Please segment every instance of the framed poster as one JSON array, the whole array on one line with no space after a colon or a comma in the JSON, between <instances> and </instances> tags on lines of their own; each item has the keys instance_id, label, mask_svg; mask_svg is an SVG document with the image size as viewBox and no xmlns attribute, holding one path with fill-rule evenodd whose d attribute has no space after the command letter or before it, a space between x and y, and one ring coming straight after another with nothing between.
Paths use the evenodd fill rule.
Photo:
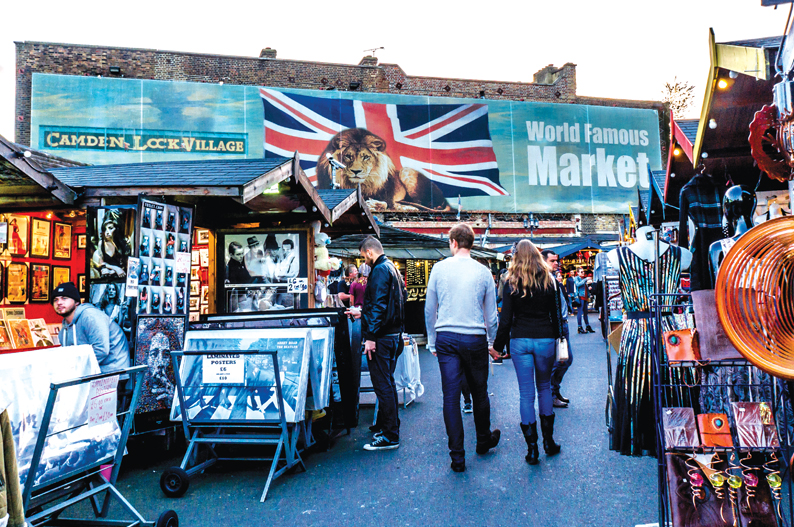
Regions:
<instances>
[{"instance_id":1,"label":"framed poster","mask_svg":"<svg viewBox=\"0 0 794 527\"><path fill-rule=\"evenodd\" d=\"M40 264L32 263L30 266L30 302L49 302L50 296L51 268L49 264Z\"/></svg>"},{"instance_id":2,"label":"framed poster","mask_svg":"<svg viewBox=\"0 0 794 527\"><path fill-rule=\"evenodd\" d=\"M52 266L52 289L56 288L63 283L71 281L71 268L66 266Z\"/></svg>"},{"instance_id":3,"label":"framed poster","mask_svg":"<svg viewBox=\"0 0 794 527\"><path fill-rule=\"evenodd\" d=\"M28 320L29 327L33 342L33 347L46 347L53 346L54 344L53 338L47 326L46 321L42 318L34 319Z\"/></svg>"},{"instance_id":4,"label":"framed poster","mask_svg":"<svg viewBox=\"0 0 794 527\"><path fill-rule=\"evenodd\" d=\"M38 258L49 258L50 252L50 246L51 222L45 219L37 218L31 218L31 241L30 256Z\"/></svg>"},{"instance_id":5,"label":"framed poster","mask_svg":"<svg viewBox=\"0 0 794 527\"><path fill-rule=\"evenodd\" d=\"M200 265L200 261L199 250L194 248L195 249L191 251L191 265L194 266L198 267Z\"/></svg>"},{"instance_id":6,"label":"framed poster","mask_svg":"<svg viewBox=\"0 0 794 527\"><path fill-rule=\"evenodd\" d=\"M134 365L145 365L149 367L144 375L142 388L136 413L141 413L170 408L175 392L175 378L170 354L172 350L183 350L185 323L184 316L161 316L141 315L137 321L137 337L135 345Z\"/></svg>"},{"instance_id":7,"label":"framed poster","mask_svg":"<svg viewBox=\"0 0 794 527\"><path fill-rule=\"evenodd\" d=\"M91 281L115 282L126 278L127 258L133 255L133 249L135 237L135 226L136 210L135 206L116 206L118 207L89 208L87 215L87 246L86 251L87 267Z\"/></svg>"},{"instance_id":8,"label":"framed poster","mask_svg":"<svg viewBox=\"0 0 794 527\"><path fill-rule=\"evenodd\" d=\"M72 224L56 222L54 223L53 240L53 244L52 259L58 259L67 260L71 259Z\"/></svg>"},{"instance_id":9,"label":"framed poster","mask_svg":"<svg viewBox=\"0 0 794 527\"><path fill-rule=\"evenodd\" d=\"M211 365L203 356L184 356L180 365L180 374L187 411L193 421L235 420L240 421L279 421L279 406L276 398L275 373L271 355L234 355L233 350L255 350L278 351L278 361L285 415L287 422L295 422L304 419L312 340L311 330L304 328L268 328L264 329L192 330L186 333L184 350L217 350L237 362L233 366L236 371L239 366L239 376L232 375L229 380L213 379L211 373L203 370ZM179 397L174 397L171 420L181 420Z\"/></svg>"},{"instance_id":10,"label":"framed poster","mask_svg":"<svg viewBox=\"0 0 794 527\"><path fill-rule=\"evenodd\" d=\"M191 281L190 286L190 295L198 297L200 294L201 283L198 281Z\"/></svg>"},{"instance_id":11,"label":"framed poster","mask_svg":"<svg viewBox=\"0 0 794 527\"><path fill-rule=\"evenodd\" d=\"M196 245L205 245L209 243L209 230L200 229L196 231Z\"/></svg>"},{"instance_id":12,"label":"framed poster","mask_svg":"<svg viewBox=\"0 0 794 527\"><path fill-rule=\"evenodd\" d=\"M200 306L199 300L198 296L191 296L189 300L189 311L192 312L199 312Z\"/></svg>"},{"instance_id":13,"label":"framed poster","mask_svg":"<svg viewBox=\"0 0 794 527\"><path fill-rule=\"evenodd\" d=\"M200 280L200 275L199 273L201 268L197 266L191 266L191 280L196 280L196 281Z\"/></svg>"},{"instance_id":14,"label":"framed poster","mask_svg":"<svg viewBox=\"0 0 794 527\"><path fill-rule=\"evenodd\" d=\"M251 312L314 307L309 304L308 284L310 272L313 272L313 253L308 246L308 228L291 230L219 231L217 239L217 293L220 311L228 313Z\"/></svg>"},{"instance_id":15,"label":"framed poster","mask_svg":"<svg viewBox=\"0 0 794 527\"><path fill-rule=\"evenodd\" d=\"M6 298L8 303L26 303L29 297L28 286L28 266L26 263L12 262L7 265L6 272Z\"/></svg>"},{"instance_id":16,"label":"framed poster","mask_svg":"<svg viewBox=\"0 0 794 527\"><path fill-rule=\"evenodd\" d=\"M77 248L80 249L86 249L87 245L87 238L86 234L78 234L77 237Z\"/></svg>"},{"instance_id":17,"label":"framed poster","mask_svg":"<svg viewBox=\"0 0 794 527\"><path fill-rule=\"evenodd\" d=\"M110 319L118 324L121 328L130 342L132 327L135 313L133 307L133 298L126 296L126 282L119 282L117 283L91 283L88 302L96 307L107 315Z\"/></svg>"},{"instance_id":18,"label":"framed poster","mask_svg":"<svg viewBox=\"0 0 794 527\"><path fill-rule=\"evenodd\" d=\"M6 218L8 222L8 238L7 247L10 254L17 256L26 256L28 253L30 217L21 215L8 215Z\"/></svg>"},{"instance_id":19,"label":"framed poster","mask_svg":"<svg viewBox=\"0 0 794 527\"><path fill-rule=\"evenodd\" d=\"M34 347L33 339L27 319L17 319L15 320L10 320L6 322L9 332L14 343L14 347L18 349L29 348Z\"/></svg>"},{"instance_id":20,"label":"framed poster","mask_svg":"<svg viewBox=\"0 0 794 527\"><path fill-rule=\"evenodd\" d=\"M86 275L84 274L78 274L77 277L77 284L78 292L82 294L86 294Z\"/></svg>"},{"instance_id":21,"label":"framed poster","mask_svg":"<svg viewBox=\"0 0 794 527\"><path fill-rule=\"evenodd\" d=\"M137 241L138 256L141 263L138 298L138 313L143 314L182 315L187 313L189 292L188 280L189 264L191 259L192 209L140 198L138 202Z\"/></svg>"},{"instance_id":22,"label":"framed poster","mask_svg":"<svg viewBox=\"0 0 794 527\"><path fill-rule=\"evenodd\" d=\"M209 303L209 287L205 285L202 285L201 288L201 297L200 295L201 301L201 305L208 305Z\"/></svg>"}]
</instances>

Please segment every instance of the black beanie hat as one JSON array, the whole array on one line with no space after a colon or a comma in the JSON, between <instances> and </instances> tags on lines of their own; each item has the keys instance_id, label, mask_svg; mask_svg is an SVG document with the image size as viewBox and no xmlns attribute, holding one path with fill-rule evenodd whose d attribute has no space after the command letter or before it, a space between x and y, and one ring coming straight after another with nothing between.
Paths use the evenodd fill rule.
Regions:
<instances>
[{"instance_id":1,"label":"black beanie hat","mask_svg":"<svg viewBox=\"0 0 794 527\"><path fill-rule=\"evenodd\" d=\"M58 297L63 297L72 298L75 302L80 303L81 299L77 288L74 283L70 282L66 282L61 284L53 290L52 296L53 300Z\"/></svg>"}]
</instances>

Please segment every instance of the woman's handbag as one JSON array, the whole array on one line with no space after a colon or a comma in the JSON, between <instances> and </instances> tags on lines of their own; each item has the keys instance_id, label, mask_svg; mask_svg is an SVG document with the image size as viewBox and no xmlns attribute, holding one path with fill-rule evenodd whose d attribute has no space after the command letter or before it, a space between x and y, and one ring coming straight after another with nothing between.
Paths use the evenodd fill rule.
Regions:
<instances>
[{"instance_id":1,"label":"woman's handbag","mask_svg":"<svg viewBox=\"0 0 794 527\"><path fill-rule=\"evenodd\" d=\"M559 337L556 344L556 362L567 362L569 358L569 353L567 340L564 338L564 334L562 326L562 314L560 292L558 288L558 283L556 279L552 277L554 283L555 293L555 301L558 319L558 333Z\"/></svg>"}]
</instances>

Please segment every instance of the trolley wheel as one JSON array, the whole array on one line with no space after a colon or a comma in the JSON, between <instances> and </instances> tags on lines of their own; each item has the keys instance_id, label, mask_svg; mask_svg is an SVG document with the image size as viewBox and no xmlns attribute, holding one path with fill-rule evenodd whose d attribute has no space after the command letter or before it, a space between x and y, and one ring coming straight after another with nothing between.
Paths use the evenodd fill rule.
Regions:
<instances>
[{"instance_id":1,"label":"trolley wheel","mask_svg":"<svg viewBox=\"0 0 794 527\"><path fill-rule=\"evenodd\" d=\"M160 486L162 490L167 497L180 497L185 494L189 487L189 477L186 471L180 467L170 467L163 472L160 479Z\"/></svg>"},{"instance_id":2,"label":"trolley wheel","mask_svg":"<svg viewBox=\"0 0 794 527\"><path fill-rule=\"evenodd\" d=\"M178 516L176 512L172 510L169 510L162 513L158 518L156 522L155 527L178 527L179 523Z\"/></svg>"}]
</instances>

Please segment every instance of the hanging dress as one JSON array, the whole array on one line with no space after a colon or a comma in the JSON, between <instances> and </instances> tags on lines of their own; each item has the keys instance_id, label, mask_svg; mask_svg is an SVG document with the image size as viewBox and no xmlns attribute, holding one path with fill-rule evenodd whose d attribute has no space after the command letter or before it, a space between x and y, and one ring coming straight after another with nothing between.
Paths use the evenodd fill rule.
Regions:
<instances>
[{"instance_id":1,"label":"hanging dress","mask_svg":"<svg viewBox=\"0 0 794 527\"><path fill-rule=\"evenodd\" d=\"M651 296L654 292L654 264L644 260L627 247L619 247L618 251L621 295L627 316L623 326L614 385L613 423L611 448L625 455L655 455L656 447L654 406L652 401L653 375L651 355L654 337L655 320L651 310ZM660 276L659 293L670 294L678 293L681 269L681 248L674 246L670 246L659 256ZM693 384L693 376L690 368L670 368L671 383ZM683 390L678 393L667 393L667 406L691 406L689 390ZM679 328L672 314L668 313L661 316L662 332ZM663 302L670 304L674 298L667 297Z\"/></svg>"}]
</instances>

